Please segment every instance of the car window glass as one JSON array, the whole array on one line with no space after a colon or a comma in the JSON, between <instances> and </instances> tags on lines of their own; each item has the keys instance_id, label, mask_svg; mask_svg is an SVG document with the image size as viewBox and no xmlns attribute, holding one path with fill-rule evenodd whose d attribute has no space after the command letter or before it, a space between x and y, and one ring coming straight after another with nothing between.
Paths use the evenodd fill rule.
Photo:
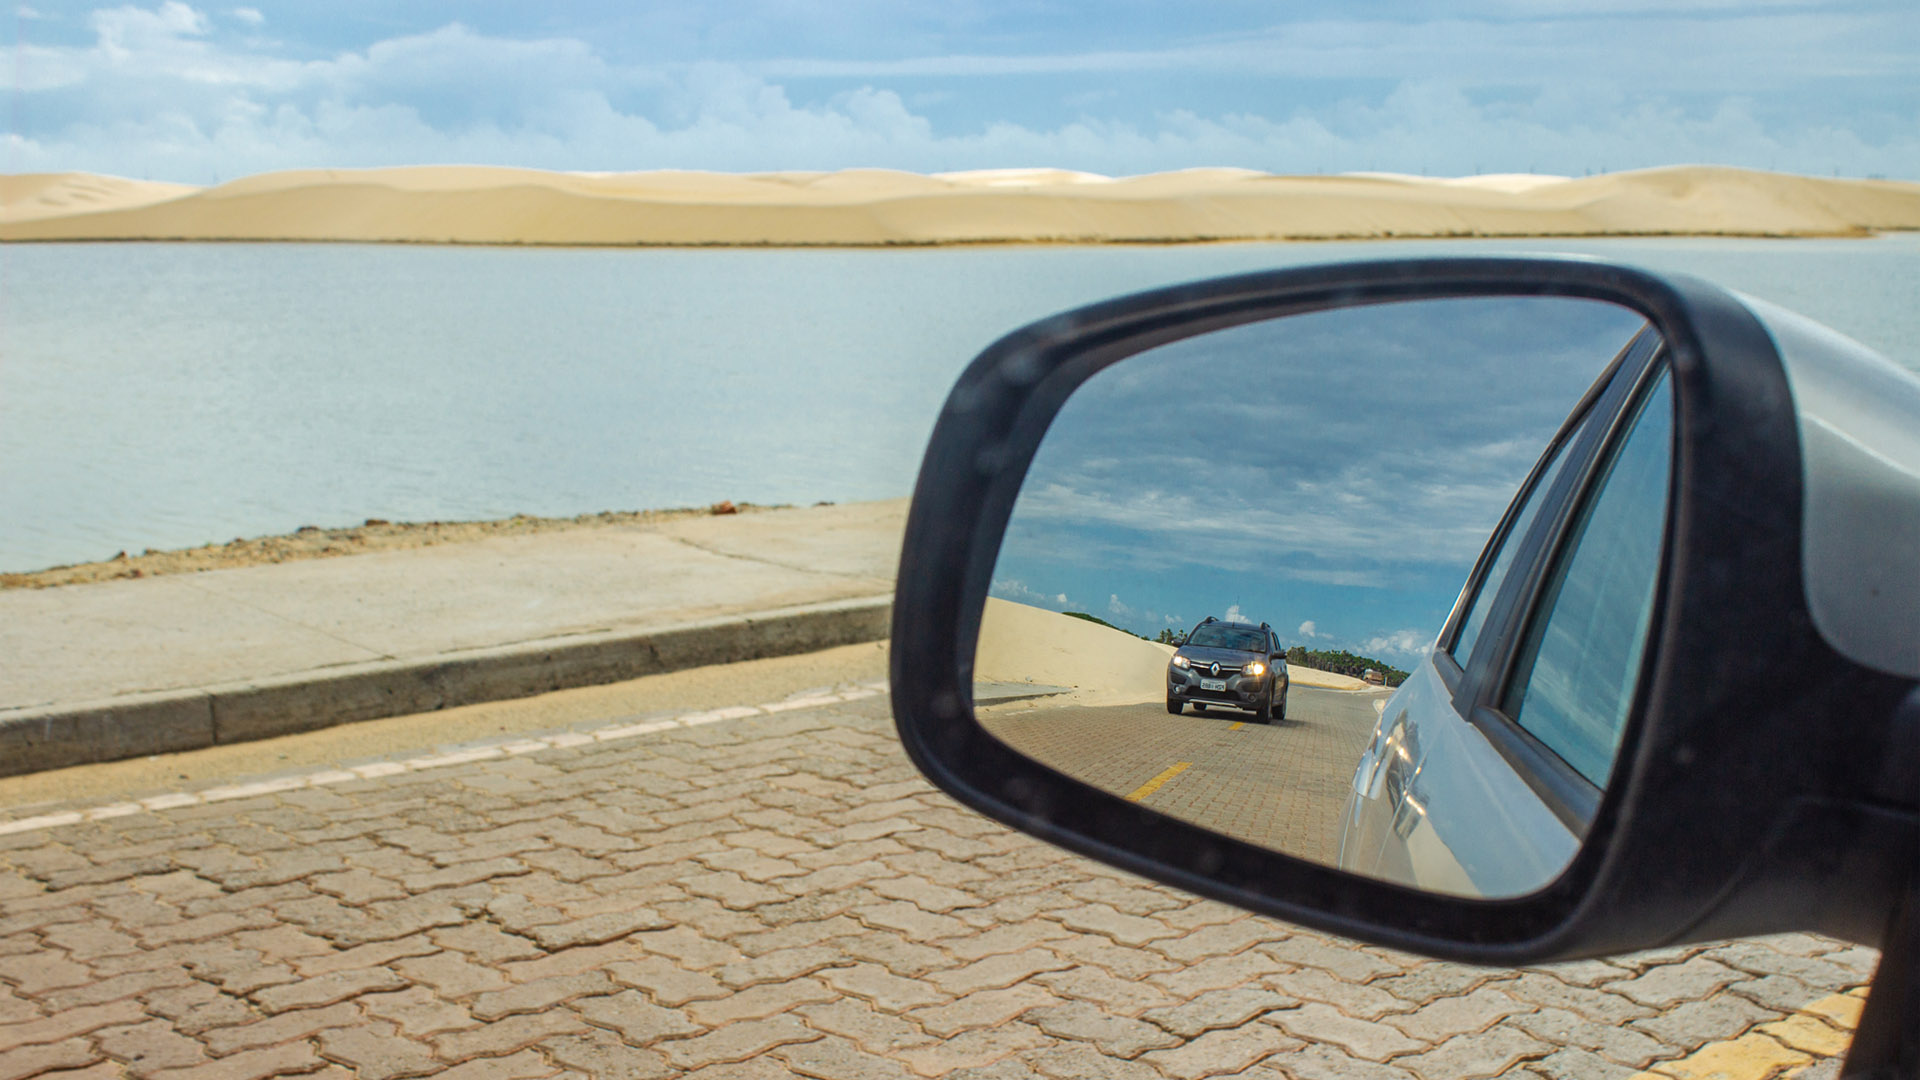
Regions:
<instances>
[{"instance_id":1,"label":"car window glass","mask_svg":"<svg viewBox=\"0 0 1920 1080\"><path fill-rule=\"evenodd\" d=\"M1575 444L1589 417L1593 415L1591 409L1555 451L1552 459L1528 493L1525 502L1514 517L1512 526L1502 538L1500 549L1484 578L1463 621L1452 652L1461 666L1465 666L1513 560L1554 482L1571 447Z\"/></svg>"},{"instance_id":2,"label":"car window glass","mask_svg":"<svg viewBox=\"0 0 1920 1080\"><path fill-rule=\"evenodd\" d=\"M1658 385L1646 396L1630 431L1605 469L1550 578L1507 695L1505 712L1596 786L1605 784L1636 685L1649 629L1667 513L1673 426L1669 379L1663 374Z\"/></svg>"},{"instance_id":3,"label":"car window glass","mask_svg":"<svg viewBox=\"0 0 1920 1080\"><path fill-rule=\"evenodd\" d=\"M1254 651L1259 648L1260 638L1257 631L1235 630L1213 624L1209 624L1196 629L1189 638L1187 644L1195 646L1224 648Z\"/></svg>"}]
</instances>

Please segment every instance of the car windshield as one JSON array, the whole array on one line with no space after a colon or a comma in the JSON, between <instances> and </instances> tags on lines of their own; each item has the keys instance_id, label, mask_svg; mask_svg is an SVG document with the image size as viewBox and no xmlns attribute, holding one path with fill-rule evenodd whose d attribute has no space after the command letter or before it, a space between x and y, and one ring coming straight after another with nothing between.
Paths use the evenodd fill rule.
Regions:
<instances>
[{"instance_id":1,"label":"car windshield","mask_svg":"<svg viewBox=\"0 0 1920 1080\"><path fill-rule=\"evenodd\" d=\"M1218 624L1207 624L1195 629L1188 639L1186 645L1234 649L1250 651L1260 651L1264 640L1263 634L1259 630L1228 627Z\"/></svg>"}]
</instances>

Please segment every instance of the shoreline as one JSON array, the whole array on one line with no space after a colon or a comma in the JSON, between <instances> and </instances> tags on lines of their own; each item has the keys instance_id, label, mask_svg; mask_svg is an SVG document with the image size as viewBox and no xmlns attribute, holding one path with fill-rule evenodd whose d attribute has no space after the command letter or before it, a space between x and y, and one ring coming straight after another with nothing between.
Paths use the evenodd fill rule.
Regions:
<instances>
[{"instance_id":1,"label":"shoreline","mask_svg":"<svg viewBox=\"0 0 1920 1080\"><path fill-rule=\"evenodd\" d=\"M215 542L189 548L144 551L136 556L123 551L112 558L19 572L0 572L0 590L35 589L162 576L454 544L497 537L629 526L650 526L690 518L754 513L788 508L788 504L720 503L711 506L632 511L605 511L565 517L514 516L474 521L395 522L374 518L356 526L325 528L307 525L288 533Z\"/></svg>"},{"instance_id":2,"label":"shoreline","mask_svg":"<svg viewBox=\"0 0 1920 1080\"><path fill-rule=\"evenodd\" d=\"M0 225L0 245L118 244L345 245L498 249L597 250L902 251L965 248L1173 247L1238 245L1440 241L1667 239L1808 240L1869 240L1883 236L1920 233L1920 224L1854 228L1831 231L1634 230L1625 229L1585 232L1378 232L1343 234L1326 233L1260 236L1189 236L1121 239L1040 237L1036 238L793 242L789 241L629 241L310 238L146 236L10 237Z\"/></svg>"}]
</instances>

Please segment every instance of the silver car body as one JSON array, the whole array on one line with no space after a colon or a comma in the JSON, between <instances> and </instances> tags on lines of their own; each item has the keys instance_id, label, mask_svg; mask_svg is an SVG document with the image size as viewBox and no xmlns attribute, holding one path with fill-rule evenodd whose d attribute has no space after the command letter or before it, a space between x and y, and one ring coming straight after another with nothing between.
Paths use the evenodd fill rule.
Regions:
<instances>
[{"instance_id":1,"label":"silver car body","mask_svg":"<svg viewBox=\"0 0 1920 1080\"><path fill-rule=\"evenodd\" d=\"M1803 584L1816 627L1837 653L1868 668L1920 678L1920 378L1826 327L1763 301L1740 297L1773 339L1785 369L1801 436L1804 502ZM1554 814L1482 732L1457 712L1435 664L1438 642L1385 705L1373 736L1354 770L1338 856L1342 869L1456 895L1511 896L1534 891L1557 877L1579 848L1580 836Z\"/></svg>"}]
</instances>

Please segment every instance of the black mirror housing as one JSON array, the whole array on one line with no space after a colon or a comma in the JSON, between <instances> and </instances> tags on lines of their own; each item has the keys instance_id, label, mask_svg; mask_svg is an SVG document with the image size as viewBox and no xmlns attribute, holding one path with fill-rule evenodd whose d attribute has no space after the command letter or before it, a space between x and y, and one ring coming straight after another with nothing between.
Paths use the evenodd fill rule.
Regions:
<instances>
[{"instance_id":1,"label":"black mirror housing","mask_svg":"<svg viewBox=\"0 0 1920 1080\"><path fill-rule=\"evenodd\" d=\"M1700 280L1575 259L1438 259L1372 262L1251 274L1158 290L1071 311L1011 333L976 358L950 395L930 442L909 515L893 619L892 695L899 732L909 756L939 787L986 815L1101 861L1241 907L1362 940L1488 966L1533 963L1737 935L1804 929L1878 942L1920 856L1920 795L1883 780L1888 755L1902 752L1894 716L1916 680L1843 656L1819 630L1803 583L1805 480L1794 393L1776 341L1758 313L1736 296ZM1079 384L1117 360L1193 335L1290 314L1403 300L1478 296L1567 296L1607 301L1641 312L1664 339L1676 406L1673 484L1649 645L1617 763L1577 856L1553 882L1533 894L1500 901L1443 896L1357 876L1220 836L1094 789L1029 760L986 733L972 715L972 654L995 560L1020 485L1050 422Z\"/></svg>"}]
</instances>

